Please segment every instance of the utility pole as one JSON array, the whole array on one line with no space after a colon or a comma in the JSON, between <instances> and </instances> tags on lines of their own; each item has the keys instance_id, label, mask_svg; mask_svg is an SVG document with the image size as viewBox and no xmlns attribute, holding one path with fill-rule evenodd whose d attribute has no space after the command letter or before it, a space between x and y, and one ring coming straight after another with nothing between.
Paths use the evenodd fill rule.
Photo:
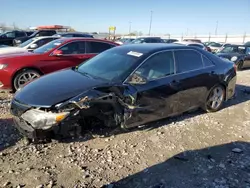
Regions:
<instances>
[{"instance_id":1,"label":"utility pole","mask_svg":"<svg viewBox=\"0 0 250 188\"><path fill-rule=\"evenodd\" d=\"M153 11L151 11L150 19L149 30L149 35L150 37L151 31L152 21Z\"/></svg>"},{"instance_id":2,"label":"utility pole","mask_svg":"<svg viewBox=\"0 0 250 188\"><path fill-rule=\"evenodd\" d=\"M129 23L129 36L131 33L131 20Z\"/></svg>"},{"instance_id":3,"label":"utility pole","mask_svg":"<svg viewBox=\"0 0 250 188\"><path fill-rule=\"evenodd\" d=\"M216 21L216 22L215 35L217 35L218 25L218 21Z\"/></svg>"}]
</instances>

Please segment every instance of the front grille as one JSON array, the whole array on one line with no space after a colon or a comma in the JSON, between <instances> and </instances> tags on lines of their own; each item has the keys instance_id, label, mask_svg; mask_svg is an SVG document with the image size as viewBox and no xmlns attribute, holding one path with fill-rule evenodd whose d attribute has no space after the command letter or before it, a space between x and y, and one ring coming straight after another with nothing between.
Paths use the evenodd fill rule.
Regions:
<instances>
[{"instance_id":1,"label":"front grille","mask_svg":"<svg viewBox=\"0 0 250 188\"><path fill-rule=\"evenodd\" d=\"M11 103L11 109L10 107L11 112L14 116L18 116L19 117L25 112L32 107L25 104L23 104L18 101L14 99L13 99Z\"/></svg>"}]
</instances>

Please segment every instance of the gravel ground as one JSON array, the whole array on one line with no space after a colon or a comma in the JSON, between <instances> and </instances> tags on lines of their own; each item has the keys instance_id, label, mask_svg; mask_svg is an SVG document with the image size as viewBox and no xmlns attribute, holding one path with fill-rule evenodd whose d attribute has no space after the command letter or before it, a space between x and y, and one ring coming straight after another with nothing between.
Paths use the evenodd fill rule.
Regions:
<instances>
[{"instance_id":1,"label":"gravel ground","mask_svg":"<svg viewBox=\"0 0 250 188\"><path fill-rule=\"evenodd\" d=\"M8 103L0 104L0 187L26 187L30 188L61 187L69 188L86 187L104 187L145 188L149 187L156 188L195 188L250 188L250 133L249 129L250 123L250 70L238 72L237 91L237 97L229 101L220 112L207 114L200 111L190 113L174 118L160 121L145 127L127 132L103 130L102 134L92 131L82 138L62 141L54 141L50 143L35 145L26 145L24 141L13 127L11 117L8 111ZM0 93L0 100L10 100L11 95Z\"/></svg>"}]
</instances>

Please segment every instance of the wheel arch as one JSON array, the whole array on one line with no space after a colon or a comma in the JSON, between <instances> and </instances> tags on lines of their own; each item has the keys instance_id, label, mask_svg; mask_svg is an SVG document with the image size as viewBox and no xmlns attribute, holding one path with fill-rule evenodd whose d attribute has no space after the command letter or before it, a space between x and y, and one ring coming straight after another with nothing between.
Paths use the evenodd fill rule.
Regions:
<instances>
[{"instance_id":1,"label":"wheel arch","mask_svg":"<svg viewBox=\"0 0 250 188\"><path fill-rule=\"evenodd\" d=\"M14 80L17 75L21 72L27 70L33 70L38 72L39 74L44 75L44 74L39 68L35 67L27 66L28 67L23 67L19 69L16 71L15 72L12 76L11 80L12 90L14 90Z\"/></svg>"},{"instance_id":2,"label":"wheel arch","mask_svg":"<svg viewBox=\"0 0 250 188\"><path fill-rule=\"evenodd\" d=\"M227 99L227 83L223 81L221 82L216 84L212 87L210 89L208 93L207 92L206 101L207 99L208 98L211 91L216 87L220 85L221 86L224 88L225 94L224 101L228 100Z\"/></svg>"}]
</instances>

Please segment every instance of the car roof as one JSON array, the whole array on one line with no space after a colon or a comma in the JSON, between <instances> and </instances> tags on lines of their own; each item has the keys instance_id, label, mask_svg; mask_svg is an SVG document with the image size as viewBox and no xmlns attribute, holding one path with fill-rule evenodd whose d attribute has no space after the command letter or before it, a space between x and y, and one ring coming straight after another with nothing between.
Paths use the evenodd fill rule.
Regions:
<instances>
[{"instance_id":1,"label":"car roof","mask_svg":"<svg viewBox=\"0 0 250 188\"><path fill-rule=\"evenodd\" d=\"M128 51L126 52L132 51L142 53L153 53L159 51L166 50L183 49L196 49L197 51L197 48L189 46L182 45L170 43L169 44L163 43L145 43L141 44L132 44L122 45L115 48L115 49L119 50Z\"/></svg>"},{"instance_id":2,"label":"car roof","mask_svg":"<svg viewBox=\"0 0 250 188\"><path fill-rule=\"evenodd\" d=\"M249 47L247 45L243 45L239 44L240 45L236 44L231 44L226 47Z\"/></svg>"},{"instance_id":3,"label":"car roof","mask_svg":"<svg viewBox=\"0 0 250 188\"><path fill-rule=\"evenodd\" d=\"M37 40L49 38L58 38L59 39L61 37L53 36L41 36L39 37L34 37L33 39Z\"/></svg>"},{"instance_id":4,"label":"car roof","mask_svg":"<svg viewBox=\"0 0 250 188\"><path fill-rule=\"evenodd\" d=\"M91 34L90 34L82 32L60 32L62 33L56 33L60 35L64 34L62 35L67 34L80 34L89 35L93 35Z\"/></svg>"},{"instance_id":5,"label":"car roof","mask_svg":"<svg viewBox=\"0 0 250 188\"><path fill-rule=\"evenodd\" d=\"M202 46L204 45L201 43L194 42L190 41L182 41L180 42L174 42L174 44L181 44L185 45L194 44Z\"/></svg>"},{"instance_id":6,"label":"car roof","mask_svg":"<svg viewBox=\"0 0 250 188\"><path fill-rule=\"evenodd\" d=\"M56 39L58 40L62 40L63 42L76 41L90 41L103 42L113 44L119 45L118 44L111 41L100 39L93 38L79 37L63 37L61 38Z\"/></svg>"},{"instance_id":7,"label":"car roof","mask_svg":"<svg viewBox=\"0 0 250 188\"><path fill-rule=\"evenodd\" d=\"M154 37L147 36L143 37L139 37L135 39L149 38L155 38L153 39L157 38L158 39L162 37Z\"/></svg>"}]
</instances>

